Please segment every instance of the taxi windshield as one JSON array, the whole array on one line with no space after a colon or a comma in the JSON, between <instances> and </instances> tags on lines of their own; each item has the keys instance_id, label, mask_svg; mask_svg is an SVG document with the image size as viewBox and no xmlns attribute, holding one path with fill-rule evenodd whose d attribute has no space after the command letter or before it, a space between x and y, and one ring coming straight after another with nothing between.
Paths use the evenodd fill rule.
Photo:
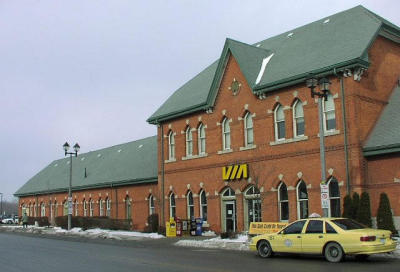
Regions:
<instances>
[{"instance_id":1,"label":"taxi windshield","mask_svg":"<svg viewBox=\"0 0 400 272\"><path fill-rule=\"evenodd\" d=\"M330 221L339 227L344 230L349 230L362 229L367 228L367 227L351 219L335 219Z\"/></svg>"}]
</instances>

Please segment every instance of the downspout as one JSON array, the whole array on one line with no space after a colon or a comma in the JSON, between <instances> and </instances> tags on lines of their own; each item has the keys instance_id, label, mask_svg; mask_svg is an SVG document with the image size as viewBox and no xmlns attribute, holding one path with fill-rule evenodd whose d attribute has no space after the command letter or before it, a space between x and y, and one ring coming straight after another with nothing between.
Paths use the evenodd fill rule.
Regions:
<instances>
[{"instance_id":1,"label":"downspout","mask_svg":"<svg viewBox=\"0 0 400 272\"><path fill-rule=\"evenodd\" d=\"M345 101L345 96L344 85L343 74L341 75L337 74L336 69L335 67L334 69L334 73L340 80L341 96L342 116L344 136L344 151L345 161L346 181L346 191L349 196L350 194L351 187L350 180L349 166L348 145L348 140L347 123L347 119Z\"/></svg>"},{"instance_id":2,"label":"downspout","mask_svg":"<svg viewBox=\"0 0 400 272\"><path fill-rule=\"evenodd\" d=\"M165 183L164 185L165 179L165 174L164 155L164 141L163 137L164 133L163 125L161 124L160 123L161 129L161 133L160 137L161 143L161 195L160 199L162 208L161 215L161 219L160 226L164 226L165 218L165 202L164 198L165 192Z\"/></svg>"}]
</instances>

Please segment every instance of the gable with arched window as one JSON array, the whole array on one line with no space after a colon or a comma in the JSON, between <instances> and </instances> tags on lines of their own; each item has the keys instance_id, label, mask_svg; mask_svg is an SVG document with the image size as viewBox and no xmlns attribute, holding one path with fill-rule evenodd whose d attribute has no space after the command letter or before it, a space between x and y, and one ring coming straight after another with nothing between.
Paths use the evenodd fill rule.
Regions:
<instances>
[{"instance_id":1,"label":"gable with arched window","mask_svg":"<svg viewBox=\"0 0 400 272\"><path fill-rule=\"evenodd\" d=\"M224 117L223 121L222 122L222 136L223 150L227 150L231 149L231 135L229 121L227 117Z\"/></svg>"},{"instance_id":2,"label":"gable with arched window","mask_svg":"<svg viewBox=\"0 0 400 272\"><path fill-rule=\"evenodd\" d=\"M329 210L329 215L332 217L339 217L341 216L340 205L340 193L338 181L337 182L336 178L332 177L328 182L329 190L329 205L330 203Z\"/></svg>"},{"instance_id":3,"label":"gable with arched window","mask_svg":"<svg viewBox=\"0 0 400 272\"><path fill-rule=\"evenodd\" d=\"M170 131L168 135L168 148L169 160L175 160L175 136L173 132L174 131Z\"/></svg>"},{"instance_id":4,"label":"gable with arched window","mask_svg":"<svg viewBox=\"0 0 400 272\"><path fill-rule=\"evenodd\" d=\"M283 182L281 182L278 187L278 197L279 213L279 217L280 221L288 221L289 219L289 209L288 192L286 184Z\"/></svg>"},{"instance_id":5,"label":"gable with arched window","mask_svg":"<svg viewBox=\"0 0 400 272\"><path fill-rule=\"evenodd\" d=\"M249 112L247 112L244 117L244 131L245 147L249 147L254 145L254 136L253 125L253 121L252 114Z\"/></svg>"},{"instance_id":6,"label":"gable with arched window","mask_svg":"<svg viewBox=\"0 0 400 272\"><path fill-rule=\"evenodd\" d=\"M304 181L302 180L297 184L296 188L297 194L297 203L298 215L298 219L301 219L308 218L308 194L306 185Z\"/></svg>"},{"instance_id":7,"label":"gable with arched window","mask_svg":"<svg viewBox=\"0 0 400 272\"><path fill-rule=\"evenodd\" d=\"M286 136L285 123L285 117L283 107L281 104L279 104L275 107L274 114L274 119L275 135L275 139L278 140L284 140Z\"/></svg>"},{"instance_id":8,"label":"gable with arched window","mask_svg":"<svg viewBox=\"0 0 400 272\"><path fill-rule=\"evenodd\" d=\"M304 136L305 132L305 125L304 118L303 103L298 99L294 102L293 107L293 121L294 133L294 137L297 137Z\"/></svg>"},{"instance_id":9,"label":"gable with arched window","mask_svg":"<svg viewBox=\"0 0 400 272\"><path fill-rule=\"evenodd\" d=\"M193 138L191 128L188 126L186 129L185 133L186 143L186 156L189 157L193 156Z\"/></svg>"},{"instance_id":10,"label":"gable with arched window","mask_svg":"<svg viewBox=\"0 0 400 272\"><path fill-rule=\"evenodd\" d=\"M200 124L198 127L198 149L199 155L204 155L206 152L206 140L205 125L201 123Z\"/></svg>"}]
</instances>

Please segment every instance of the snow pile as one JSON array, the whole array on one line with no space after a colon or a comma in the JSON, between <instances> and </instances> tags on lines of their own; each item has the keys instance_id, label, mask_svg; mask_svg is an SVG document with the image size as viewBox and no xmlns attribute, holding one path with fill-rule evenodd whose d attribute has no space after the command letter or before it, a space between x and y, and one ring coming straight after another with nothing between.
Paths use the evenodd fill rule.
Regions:
<instances>
[{"instance_id":1,"label":"snow pile","mask_svg":"<svg viewBox=\"0 0 400 272\"><path fill-rule=\"evenodd\" d=\"M249 240L249 239L247 235L238 235L238 237L233 239L223 239L220 237L204 240L181 240L175 243L175 245L180 246L192 247L213 248L218 248L236 250L245 251L249 250L248 244Z\"/></svg>"},{"instance_id":2,"label":"snow pile","mask_svg":"<svg viewBox=\"0 0 400 272\"><path fill-rule=\"evenodd\" d=\"M217 236L215 232L211 231L206 231L202 233L202 236L208 237L213 236Z\"/></svg>"}]
</instances>

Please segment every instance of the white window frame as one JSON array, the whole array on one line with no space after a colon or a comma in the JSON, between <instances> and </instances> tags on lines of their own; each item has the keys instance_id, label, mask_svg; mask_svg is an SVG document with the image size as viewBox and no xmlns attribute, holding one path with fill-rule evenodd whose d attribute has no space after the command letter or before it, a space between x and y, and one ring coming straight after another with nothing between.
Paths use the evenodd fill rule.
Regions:
<instances>
[{"instance_id":1,"label":"white window frame","mask_svg":"<svg viewBox=\"0 0 400 272\"><path fill-rule=\"evenodd\" d=\"M148 199L149 203L148 201L149 205L149 215L151 215L155 213L154 199L153 195L150 195Z\"/></svg>"},{"instance_id":2,"label":"white window frame","mask_svg":"<svg viewBox=\"0 0 400 272\"><path fill-rule=\"evenodd\" d=\"M186 196L187 204L187 218L190 219L195 216L194 211L194 204L193 193L190 191L189 190ZM191 196L192 204L190 204L190 203L190 198ZM193 214L190 213L191 209L193 212Z\"/></svg>"},{"instance_id":3,"label":"white window frame","mask_svg":"<svg viewBox=\"0 0 400 272\"><path fill-rule=\"evenodd\" d=\"M89 202L89 216L92 217L93 217L94 211L93 199L90 199Z\"/></svg>"},{"instance_id":4,"label":"white window frame","mask_svg":"<svg viewBox=\"0 0 400 272\"><path fill-rule=\"evenodd\" d=\"M86 218L87 214L87 202L85 199L83 202L83 209L84 215Z\"/></svg>"},{"instance_id":5,"label":"white window frame","mask_svg":"<svg viewBox=\"0 0 400 272\"><path fill-rule=\"evenodd\" d=\"M275 107L274 114L274 121L275 135L275 139L276 141L280 141L285 140L286 136L286 126L284 112L283 106L280 104L279 104ZM279 123L282 122L285 124L285 137L281 138L279 138L278 123ZM278 120L277 118L277 114L278 110L282 110L283 114L283 120Z\"/></svg>"},{"instance_id":6,"label":"white window frame","mask_svg":"<svg viewBox=\"0 0 400 272\"><path fill-rule=\"evenodd\" d=\"M199 195L199 202L200 206L199 204L200 210L200 217L203 218L204 222L207 222L207 217L206 220L204 220L204 216L203 212L204 206L207 210L207 214L208 213L207 200L207 196L205 191L203 190L202 189ZM205 203L202 203L202 196L204 193ZM208 218L208 215L207 216Z\"/></svg>"},{"instance_id":7,"label":"white window frame","mask_svg":"<svg viewBox=\"0 0 400 272\"><path fill-rule=\"evenodd\" d=\"M104 200L100 198L99 201L99 216L104 216Z\"/></svg>"},{"instance_id":8,"label":"white window frame","mask_svg":"<svg viewBox=\"0 0 400 272\"><path fill-rule=\"evenodd\" d=\"M285 185L287 194L288 194L287 186L283 181L279 183L278 190L278 200L279 218L280 222L288 222L289 220L290 213L289 200L289 195L287 200L281 200L280 191L282 187L282 185ZM288 219L284 220L283 218L282 220L282 203L288 203Z\"/></svg>"},{"instance_id":9,"label":"white window frame","mask_svg":"<svg viewBox=\"0 0 400 272\"><path fill-rule=\"evenodd\" d=\"M327 99L327 101L324 100L326 99L322 99L323 117L323 122L324 132L330 132L335 131L337 127L336 124L336 112L335 107L334 98L332 94L328 94ZM327 116L329 112L333 112L335 117L335 128L328 130L327 129ZM333 109L328 111L326 109L326 103L330 102L331 101L332 101L333 107Z\"/></svg>"},{"instance_id":10,"label":"white window frame","mask_svg":"<svg viewBox=\"0 0 400 272\"><path fill-rule=\"evenodd\" d=\"M44 202L42 202L41 205L41 217L45 217L46 215L46 207Z\"/></svg>"},{"instance_id":11,"label":"white window frame","mask_svg":"<svg viewBox=\"0 0 400 272\"><path fill-rule=\"evenodd\" d=\"M186 157L189 157L193 156L193 137L192 132L190 127L188 126L186 129L185 133L186 139Z\"/></svg>"},{"instance_id":12,"label":"white window frame","mask_svg":"<svg viewBox=\"0 0 400 272\"><path fill-rule=\"evenodd\" d=\"M340 190L338 181L333 177L331 177L328 182L327 184L328 186L329 205L329 213L328 213L330 217L332 217L331 210L331 200L338 199L339 199L339 208L340 206ZM333 180L334 181L337 183L338 188L339 196L331 197L330 190L330 184Z\"/></svg>"},{"instance_id":13,"label":"white window frame","mask_svg":"<svg viewBox=\"0 0 400 272\"><path fill-rule=\"evenodd\" d=\"M306 219L300 217L300 210L301 202L307 202L307 210L308 216L306 218L309 216L309 201L308 190L307 185L304 180L300 180L297 185L296 187L296 191L297 207L297 217L300 221L300 219ZM301 183L304 183L304 185L306 189L307 195L307 199L300 199L299 196L299 188Z\"/></svg>"},{"instance_id":14,"label":"white window frame","mask_svg":"<svg viewBox=\"0 0 400 272\"><path fill-rule=\"evenodd\" d=\"M111 217L111 200L110 198L106 198L106 216Z\"/></svg>"},{"instance_id":15,"label":"white window frame","mask_svg":"<svg viewBox=\"0 0 400 272\"><path fill-rule=\"evenodd\" d=\"M125 215L126 219L132 219L132 204L129 196L126 196L125 199Z\"/></svg>"},{"instance_id":16,"label":"white window frame","mask_svg":"<svg viewBox=\"0 0 400 272\"><path fill-rule=\"evenodd\" d=\"M297 120L301 118L303 118L304 121L303 121L305 125L304 113L304 109L302 101L300 99L296 99L295 104L294 102L292 109L293 107L293 129L294 137L301 137L305 135L305 126L304 129L304 133L302 134L297 134ZM296 113L296 108L299 104L303 109L303 115L301 116L297 116Z\"/></svg>"},{"instance_id":17,"label":"white window frame","mask_svg":"<svg viewBox=\"0 0 400 272\"><path fill-rule=\"evenodd\" d=\"M175 195L174 193L170 193L169 200L169 206L170 214L169 212L170 218L172 217L175 217L176 215L176 206ZM173 202L175 203L172 203L172 198L174 200ZM173 204L175 205L172 205Z\"/></svg>"},{"instance_id":18,"label":"white window frame","mask_svg":"<svg viewBox=\"0 0 400 272\"><path fill-rule=\"evenodd\" d=\"M229 120L226 116L221 123L222 127L222 136L223 150L230 150L231 148L231 133L230 129ZM229 138L229 146L227 146L226 139ZM225 128L225 124L227 124L227 131Z\"/></svg>"},{"instance_id":19,"label":"white window frame","mask_svg":"<svg viewBox=\"0 0 400 272\"><path fill-rule=\"evenodd\" d=\"M75 216L78 216L79 214L78 206L78 202L79 201L75 200L74 204L75 208L74 206L75 210Z\"/></svg>"},{"instance_id":20,"label":"white window frame","mask_svg":"<svg viewBox=\"0 0 400 272\"><path fill-rule=\"evenodd\" d=\"M169 156L169 160L174 160L175 158L175 136L173 131L170 131L168 135L168 146Z\"/></svg>"},{"instance_id":21,"label":"white window frame","mask_svg":"<svg viewBox=\"0 0 400 272\"><path fill-rule=\"evenodd\" d=\"M244 123L244 131L245 143L245 147L250 147L254 145L254 127L252 115L250 112L247 112L243 119ZM253 142L250 143L248 138L250 132L250 130L253 135ZM251 121L251 127L247 127L247 123L248 117Z\"/></svg>"},{"instance_id":22,"label":"white window frame","mask_svg":"<svg viewBox=\"0 0 400 272\"><path fill-rule=\"evenodd\" d=\"M206 152L206 139L205 128L204 124L201 123L198 128L198 147L199 155L204 155ZM204 149L203 151L203 146L202 144L204 141Z\"/></svg>"}]
</instances>

